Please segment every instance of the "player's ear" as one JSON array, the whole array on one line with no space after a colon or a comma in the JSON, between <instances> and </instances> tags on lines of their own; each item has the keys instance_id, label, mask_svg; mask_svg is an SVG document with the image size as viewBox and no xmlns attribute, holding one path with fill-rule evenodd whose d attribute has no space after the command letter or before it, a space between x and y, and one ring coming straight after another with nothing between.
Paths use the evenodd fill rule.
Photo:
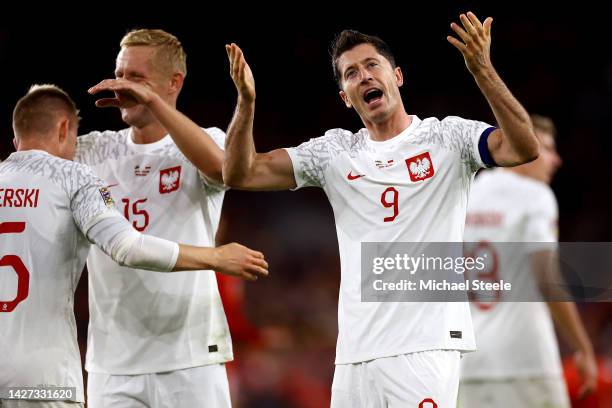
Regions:
<instances>
[{"instance_id":1,"label":"player's ear","mask_svg":"<svg viewBox=\"0 0 612 408\"><path fill-rule=\"evenodd\" d=\"M172 75L170 83L170 88L172 93L179 93L182 88L184 81L185 75L179 72L176 72Z\"/></svg>"},{"instance_id":2,"label":"player's ear","mask_svg":"<svg viewBox=\"0 0 612 408\"><path fill-rule=\"evenodd\" d=\"M57 127L58 125L57 135L58 133L59 143L61 144L65 143L68 138L70 130L70 122L68 118L66 117L62 117L59 121Z\"/></svg>"},{"instance_id":3,"label":"player's ear","mask_svg":"<svg viewBox=\"0 0 612 408\"><path fill-rule=\"evenodd\" d=\"M341 98L345 104L348 109L352 108L352 105L348 97L344 91L342 90L338 92Z\"/></svg>"},{"instance_id":4,"label":"player's ear","mask_svg":"<svg viewBox=\"0 0 612 408\"><path fill-rule=\"evenodd\" d=\"M15 148L15 150L19 150L19 142L17 138L15 137L13 137L13 144Z\"/></svg>"},{"instance_id":5,"label":"player's ear","mask_svg":"<svg viewBox=\"0 0 612 408\"><path fill-rule=\"evenodd\" d=\"M403 85L403 75L400 67L396 67L394 70L397 86L400 87Z\"/></svg>"}]
</instances>

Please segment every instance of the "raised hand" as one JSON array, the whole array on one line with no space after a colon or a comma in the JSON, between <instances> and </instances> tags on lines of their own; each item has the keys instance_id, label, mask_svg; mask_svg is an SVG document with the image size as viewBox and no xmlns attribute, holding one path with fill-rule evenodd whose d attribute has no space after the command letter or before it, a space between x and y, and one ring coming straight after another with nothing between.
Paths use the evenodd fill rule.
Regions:
<instances>
[{"instance_id":1,"label":"raised hand","mask_svg":"<svg viewBox=\"0 0 612 408\"><path fill-rule=\"evenodd\" d=\"M213 249L215 252L213 269L220 273L240 277L247 280L257 280L258 277L266 277L268 274L268 263L265 261L264 256L261 252L255 251L237 243L231 243Z\"/></svg>"},{"instance_id":2,"label":"raised hand","mask_svg":"<svg viewBox=\"0 0 612 408\"><path fill-rule=\"evenodd\" d=\"M242 50L234 43L225 46L230 65L230 74L238 92L240 98L249 101L253 101L256 95L255 90L255 81L251 70L245 59Z\"/></svg>"},{"instance_id":3,"label":"raised hand","mask_svg":"<svg viewBox=\"0 0 612 408\"><path fill-rule=\"evenodd\" d=\"M87 90L92 96L103 91L111 91L115 93L115 98L104 98L98 99L95 103L97 107L109 107L128 108L140 104L148 105L152 101L156 94L148 85L123 79L106 79Z\"/></svg>"},{"instance_id":4,"label":"raised hand","mask_svg":"<svg viewBox=\"0 0 612 408\"><path fill-rule=\"evenodd\" d=\"M467 68L474 76L482 74L489 70L493 69L490 58L491 32L491 27L493 20L491 17L487 17L483 25L472 11L465 14L461 14L460 18L463 28L455 23L451 23L451 29L457 34L461 41L452 36L447 36L447 40L461 52L464 58Z\"/></svg>"}]
</instances>

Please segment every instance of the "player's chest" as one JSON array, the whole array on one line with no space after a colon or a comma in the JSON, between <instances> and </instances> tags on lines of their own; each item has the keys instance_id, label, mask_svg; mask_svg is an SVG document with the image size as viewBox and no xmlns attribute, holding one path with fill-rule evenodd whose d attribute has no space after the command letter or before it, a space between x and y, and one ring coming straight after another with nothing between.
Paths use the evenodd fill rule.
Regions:
<instances>
[{"instance_id":1,"label":"player's chest","mask_svg":"<svg viewBox=\"0 0 612 408\"><path fill-rule=\"evenodd\" d=\"M94 167L97 175L105 180L112 189L113 194L130 195L136 192L150 196L170 197L182 190L189 189L197 182L197 172L194 167L189 165L177 158L146 155L147 156L137 156L125 157L120 160L106 162Z\"/></svg>"},{"instance_id":2,"label":"player's chest","mask_svg":"<svg viewBox=\"0 0 612 408\"><path fill-rule=\"evenodd\" d=\"M451 182L459 176L461 171L461 165L456 154L447 150L435 148L413 146L405 149L387 152L364 151L353 155L345 154L337 157L326 176L328 183L328 188L343 194L366 192L393 187L402 188L410 194L417 194L438 189Z\"/></svg>"},{"instance_id":3,"label":"player's chest","mask_svg":"<svg viewBox=\"0 0 612 408\"><path fill-rule=\"evenodd\" d=\"M325 188L338 217L348 216L352 220L357 213L360 220L384 221L384 225L402 220L402 214L422 213L428 209L432 211L438 210L443 203L453 201L453 192L461 190L461 163L457 155L445 149L417 148L385 153L364 152L351 156L347 154L336 159L326 175L327 184Z\"/></svg>"}]
</instances>

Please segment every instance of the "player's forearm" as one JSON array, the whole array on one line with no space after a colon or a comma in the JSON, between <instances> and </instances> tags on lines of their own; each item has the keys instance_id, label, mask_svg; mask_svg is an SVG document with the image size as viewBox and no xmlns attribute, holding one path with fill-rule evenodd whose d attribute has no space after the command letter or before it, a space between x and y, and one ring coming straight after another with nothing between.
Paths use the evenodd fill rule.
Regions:
<instances>
[{"instance_id":1,"label":"player's forearm","mask_svg":"<svg viewBox=\"0 0 612 408\"><path fill-rule=\"evenodd\" d=\"M171 271L204 270L215 269L217 265L217 256L215 248L201 247L179 244L179 251L176 263Z\"/></svg>"},{"instance_id":2,"label":"player's forearm","mask_svg":"<svg viewBox=\"0 0 612 408\"><path fill-rule=\"evenodd\" d=\"M504 156L505 162L497 164L514 165L522 164L534 160L538 155L539 144L535 135L529 115L523 106L512 94L492 66L473 75L490 106L503 135L503 140L499 141L505 144L505 150L510 152Z\"/></svg>"},{"instance_id":3,"label":"player's forearm","mask_svg":"<svg viewBox=\"0 0 612 408\"><path fill-rule=\"evenodd\" d=\"M185 155L185 157L207 176L220 182L222 181L222 174L223 152L208 134L195 123L185 115L161 99L156 95L147 105L156 118L168 132L181 152Z\"/></svg>"},{"instance_id":4,"label":"player's forearm","mask_svg":"<svg viewBox=\"0 0 612 408\"><path fill-rule=\"evenodd\" d=\"M588 355L593 355L593 347L584 327L581 320L575 305L573 302L548 302L548 305L557 327L564 337L575 351L580 351Z\"/></svg>"},{"instance_id":5,"label":"player's forearm","mask_svg":"<svg viewBox=\"0 0 612 408\"><path fill-rule=\"evenodd\" d=\"M242 186L252 173L256 154L253 136L253 126L255 106L255 100L245 100L239 97L236 109L233 117L228 129L225 147L225 156L223 164L223 179L226 185L233 187L238 187Z\"/></svg>"}]
</instances>

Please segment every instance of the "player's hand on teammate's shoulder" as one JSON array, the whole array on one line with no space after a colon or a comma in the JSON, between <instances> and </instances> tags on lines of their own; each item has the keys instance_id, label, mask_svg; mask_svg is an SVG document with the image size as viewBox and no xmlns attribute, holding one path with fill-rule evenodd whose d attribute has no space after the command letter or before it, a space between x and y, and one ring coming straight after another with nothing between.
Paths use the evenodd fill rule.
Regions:
<instances>
[{"instance_id":1,"label":"player's hand on teammate's shoulder","mask_svg":"<svg viewBox=\"0 0 612 408\"><path fill-rule=\"evenodd\" d=\"M253 101L256 95L254 77L241 49L234 43L225 46L230 65L230 75L238 91L239 97L247 101Z\"/></svg>"},{"instance_id":2,"label":"player's hand on teammate's shoulder","mask_svg":"<svg viewBox=\"0 0 612 408\"><path fill-rule=\"evenodd\" d=\"M490 57L491 33L491 26L494 19L487 17L483 24L473 12L468 12L459 16L463 27L455 23L451 23L451 29L455 32L459 39L453 36L447 36L447 40L461 52L464 58L467 67L472 74L477 75L483 74L492 69Z\"/></svg>"},{"instance_id":3,"label":"player's hand on teammate's shoulder","mask_svg":"<svg viewBox=\"0 0 612 408\"><path fill-rule=\"evenodd\" d=\"M229 243L215 248L214 265L213 269L220 273L240 277L247 280L257 280L258 277L266 277L268 274L268 264L265 260L262 252L252 250L238 243Z\"/></svg>"},{"instance_id":4,"label":"player's hand on teammate's shoulder","mask_svg":"<svg viewBox=\"0 0 612 408\"><path fill-rule=\"evenodd\" d=\"M115 79L106 79L91 87L88 91L89 94L94 95L104 91L110 91L114 93L114 97L101 98L96 101L96 107L109 107L128 108L140 104L148 105L152 103L154 99L159 96L146 83L136 82L120 78Z\"/></svg>"}]
</instances>

